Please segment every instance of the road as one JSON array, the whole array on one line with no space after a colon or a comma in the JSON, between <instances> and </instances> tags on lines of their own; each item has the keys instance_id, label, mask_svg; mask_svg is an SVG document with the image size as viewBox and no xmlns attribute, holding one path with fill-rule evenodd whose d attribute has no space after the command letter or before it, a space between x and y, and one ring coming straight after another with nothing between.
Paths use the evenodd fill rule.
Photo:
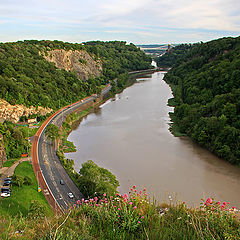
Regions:
<instances>
[{"instance_id":1,"label":"road","mask_svg":"<svg viewBox=\"0 0 240 240\"><path fill-rule=\"evenodd\" d=\"M70 178L65 170L61 164L56 154L57 149L55 144L48 140L45 135L45 130L48 124L54 124L59 127L61 126L65 119L67 115L75 111L85 104L94 101L98 96L94 94L89 97L70 105L63 108L58 111L48 118L40 128L34 137L32 148L32 158L33 166L39 185L45 196L50 205L55 212L59 211L63 211L67 209L79 199L82 199L84 196L78 189L74 183ZM111 85L109 84L102 90L101 97L105 94L111 89ZM70 199L68 195L69 192L73 193L74 197L73 199ZM64 185L60 185L60 180L64 180Z\"/></svg>"}]
</instances>

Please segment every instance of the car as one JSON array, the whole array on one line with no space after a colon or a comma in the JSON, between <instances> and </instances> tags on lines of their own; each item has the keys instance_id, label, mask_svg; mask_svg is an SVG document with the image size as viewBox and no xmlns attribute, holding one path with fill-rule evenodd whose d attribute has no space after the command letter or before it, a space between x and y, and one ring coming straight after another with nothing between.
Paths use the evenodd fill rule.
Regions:
<instances>
[{"instance_id":1,"label":"car","mask_svg":"<svg viewBox=\"0 0 240 240\"><path fill-rule=\"evenodd\" d=\"M9 188L1 188L1 196L4 197L9 197L11 193L11 189Z\"/></svg>"},{"instance_id":2,"label":"car","mask_svg":"<svg viewBox=\"0 0 240 240\"><path fill-rule=\"evenodd\" d=\"M10 186L10 182L4 182L3 186Z\"/></svg>"},{"instance_id":3,"label":"car","mask_svg":"<svg viewBox=\"0 0 240 240\"><path fill-rule=\"evenodd\" d=\"M11 180L4 180L4 183L11 183Z\"/></svg>"},{"instance_id":4,"label":"car","mask_svg":"<svg viewBox=\"0 0 240 240\"><path fill-rule=\"evenodd\" d=\"M62 185L64 185L65 184L63 180L61 178L60 183Z\"/></svg>"},{"instance_id":5,"label":"car","mask_svg":"<svg viewBox=\"0 0 240 240\"><path fill-rule=\"evenodd\" d=\"M2 194L1 192L1 197L9 197L11 195L10 192L3 192Z\"/></svg>"},{"instance_id":6,"label":"car","mask_svg":"<svg viewBox=\"0 0 240 240\"><path fill-rule=\"evenodd\" d=\"M73 193L69 192L68 194L69 198L73 199L74 197Z\"/></svg>"},{"instance_id":7,"label":"car","mask_svg":"<svg viewBox=\"0 0 240 240\"><path fill-rule=\"evenodd\" d=\"M10 177L8 177L3 180L5 181L11 181L13 179Z\"/></svg>"}]
</instances>

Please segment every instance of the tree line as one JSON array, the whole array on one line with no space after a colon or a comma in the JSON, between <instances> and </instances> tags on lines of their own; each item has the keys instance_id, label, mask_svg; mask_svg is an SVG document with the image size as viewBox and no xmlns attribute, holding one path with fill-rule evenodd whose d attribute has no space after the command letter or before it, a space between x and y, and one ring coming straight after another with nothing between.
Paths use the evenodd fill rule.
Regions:
<instances>
[{"instance_id":1,"label":"tree line","mask_svg":"<svg viewBox=\"0 0 240 240\"><path fill-rule=\"evenodd\" d=\"M170 101L175 107L174 114L171 116L181 132L186 134L201 145L205 147L220 157L234 164L240 165L240 37L235 38L224 38L204 43L200 43L189 45L183 45L176 47L177 51L174 49L158 60L159 67L162 64L167 64L173 68L164 76L165 81L171 85L173 91L174 99ZM177 52L180 47L181 51Z\"/></svg>"}]
</instances>

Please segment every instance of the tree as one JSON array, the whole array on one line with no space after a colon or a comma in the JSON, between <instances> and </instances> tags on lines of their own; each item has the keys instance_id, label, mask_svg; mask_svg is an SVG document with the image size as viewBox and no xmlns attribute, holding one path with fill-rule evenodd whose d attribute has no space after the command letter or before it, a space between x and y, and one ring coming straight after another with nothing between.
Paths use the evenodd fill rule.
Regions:
<instances>
[{"instance_id":1,"label":"tree","mask_svg":"<svg viewBox=\"0 0 240 240\"><path fill-rule=\"evenodd\" d=\"M48 139L51 139L49 140L53 141L57 138L59 137L59 130L57 126L53 124L51 124L46 127L46 131L45 133Z\"/></svg>"},{"instance_id":2,"label":"tree","mask_svg":"<svg viewBox=\"0 0 240 240\"><path fill-rule=\"evenodd\" d=\"M78 182L80 191L87 197L100 196L101 198L104 193L107 193L111 195L116 194L117 188L119 186L119 182L117 181L115 176L109 171L107 169L103 168L100 167L91 160L88 160L88 161L82 164L82 168L80 170L80 176Z\"/></svg>"}]
</instances>

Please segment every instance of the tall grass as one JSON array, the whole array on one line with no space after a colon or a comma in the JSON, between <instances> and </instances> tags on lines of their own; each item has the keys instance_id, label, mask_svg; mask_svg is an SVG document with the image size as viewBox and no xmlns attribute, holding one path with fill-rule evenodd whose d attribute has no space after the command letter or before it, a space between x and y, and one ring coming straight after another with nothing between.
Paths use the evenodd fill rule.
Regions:
<instances>
[{"instance_id":1,"label":"tall grass","mask_svg":"<svg viewBox=\"0 0 240 240\"><path fill-rule=\"evenodd\" d=\"M26 227L23 232L14 235L14 239L105 239L122 239L130 240L143 239L181 239L191 240L198 239L240 239L240 232L239 211L234 208L228 208L229 204L216 202L209 198L204 201L200 209L188 209L184 203L172 204L159 204L150 202L150 201L145 189L142 191L137 191L134 185L128 194L123 195L109 196L105 193L100 200L96 197L91 199L80 199L64 214L53 217L40 218L33 220L22 217L22 222L25 222ZM16 232L19 226L14 217L11 224L11 232ZM2 236L9 236L9 228L6 227L2 229Z\"/></svg>"}]
</instances>

